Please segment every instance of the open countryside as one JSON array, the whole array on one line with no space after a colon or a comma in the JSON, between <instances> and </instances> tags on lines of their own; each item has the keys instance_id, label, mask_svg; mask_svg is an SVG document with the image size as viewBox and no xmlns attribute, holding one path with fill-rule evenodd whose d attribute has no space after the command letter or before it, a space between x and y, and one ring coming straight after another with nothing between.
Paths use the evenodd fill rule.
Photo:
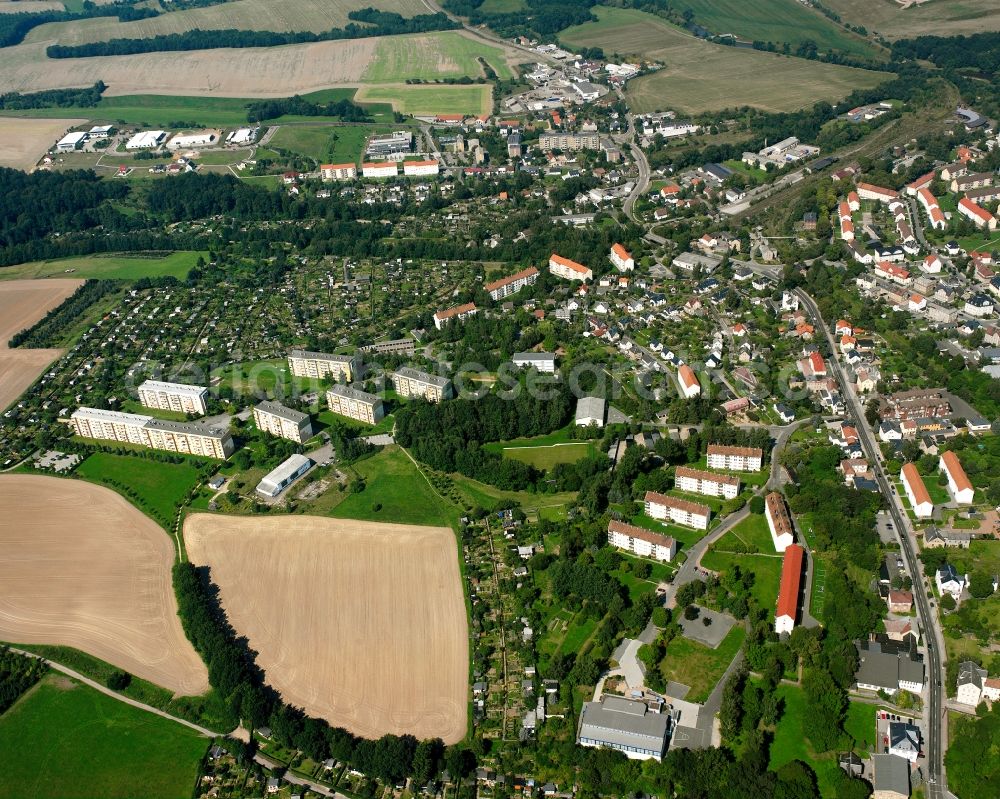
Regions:
<instances>
[{"instance_id":1,"label":"open countryside","mask_svg":"<svg viewBox=\"0 0 1000 799\"><path fill-rule=\"evenodd\" d=\"M845 23L865 26L870 33L892 40L924 35L953 36L1000 30L1000 20L994 0L925 0L921 2L901 2L897 0L822 0L826 6L841 16Z\"/></svg>"},{"instance_id":2,"label":"open countryside","mask_svg":"<svg viewBox=\"0 0 1000 799\"><path fill-rule=\"evenodd\" d=\"M144 277L159 277L170 276L181 280L185 279L200 257L207 257L208 253L181 251L172 253L162 253L89 256L28 263L0 270L0 281L33 278L72 277L75 284L77 278L135 280ZM47 284L31 284L35 288L42 289Z\"/></svg>"},{"instance_id":3,"label":"open countryside","mask_svg":"<svg viewBox=\"0 0 1000 799\"><path fill-rule=\"evenodd\" d=\"M169 573L176 553L172 537L114 492L82 481L32 475L0 475L0 505L6 512L0 519L0 538L5 556L0 561L0 639L16 643L60 644L75 647L138 676L184 695L198 695L209 689L206 669L182 631Z\"/></svg>"},{"instance_id":4,"label":"open countryside","mask_svg":"<svg viewBox=\"0 0 1000 799\"><path fill-rule=\"evenodd\" d=\"M60 109L59 118L48 119L0 118L0 167L11 167L21 169L27 169L33 166L46 151L52 141L58 139L69 129L84 122L84 119L65 118L65 111Z\"/></svg>"}]
</instances>

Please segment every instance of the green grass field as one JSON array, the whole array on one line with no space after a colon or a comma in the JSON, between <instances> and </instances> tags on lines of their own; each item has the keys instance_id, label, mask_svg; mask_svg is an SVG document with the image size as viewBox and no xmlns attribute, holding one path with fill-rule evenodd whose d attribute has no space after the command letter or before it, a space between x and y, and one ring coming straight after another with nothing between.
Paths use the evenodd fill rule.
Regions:
<instances>
[{"instance_id":1,"label":"green grass field","mask_svg":"<svg viewBox=\"0 0 1000 799\"><path fill-rule=\"evenodd\" d=\"M449 509L437 495L416 467L399 447L390 446L373 456L355 464L351 469L365 480L365 489L359 493L349 495L330 512L334 517L419 525L446 526L450 523Z\"/></svg>"},{"instance_id":2,"label":"green grass field","mask_svg":"<svg viewBox=\"0 0 1000 799\"><path fill-rule=\"evenodd\" d=\"M63 676L51 674L0 717L0 798L21 799L43 799L49 797L91 799L97 795L105 799L136 797L175 799L191 795L199 762L209 742L190 729L147 712L129 706Z\"/></svg>"},{"instance_id":3,"label":"green grass field","mask_svg":"<svg viewBox=\"0 0 1000 799\"><path fill-rule=\"evenodd\" d=\"M379 38L376 55L364 74L364 83L391 83L413 79L432 80L442 78L476 77L484 74L479 58L485 60L502 80L514 77L513 71L507 63L504 51L456 32L449 31L426 35L400 36Z\"/></svg>"},{"instance_id":4,"label":"green grass field","mask_svg":"<svg viewBox=\"0 0 1000 799\"><path fill-rule=\"evenodd\" d=\"M691 690L685 698L688 701L700 703L706 700L742 646L745 636L745 628L738 623L730 631L716 649L712 649L700 643L679 635L674 638L667 647L666 654L660 666L665 679L688 685Z\"/></svg>"},{"instance_id":5,"label":"green grass field","mask_svg":"<svg viewBox=\"0 0 1000 799\"><path fill-rule=\"evenodd\" d=\"M369 126L340 126L298 125L282 125L269 143L271 147L289 150L325 163L357 163L364 151L366 138L377 130Z\"/></svg>"},{"instance_id":6,"label":"green grass field","mask_svg":"<svg viewBox=\"0 0 1000 799\"><path fill-rule=\"evenodd\" d=\"M502 450L504 457L529 464L540 470L546 471L561 463L573 463L594 453L593 445L588 442L579 442L544 446L526 447L509 447Z\"/></svg>"},{"instance_id":7,"label":"green grass field","mask_svg":"<svg viewBox=\"0 0 1000 799\"><path fill-rule=\"evenodd\" d=\"M797 0L755 0L751 3L740 0L682 0L682 6L694 11L694 22L717 34L732 33L745 40L772 42L776 43L789 42L794 48L806 40L814 41L821 51L839 51L863 58L872 58L882 54L861 37L846 31L818 12L808 8Z\"/></svg>"},{"instance_id":8,"label":"green grass field","mask_svg":"<svg viewBox=\"0 0 1000 799\"><path fill-rule=\"evenodd\" d=\"M194 462L177 464L148 460L138 457L100 452L96 452L87 457L77 468L76 474L91 482L106 486L120 493L159 523L166 526L172 523L177 511L199 479L199 474ZM129 486L137 493L136 497L127 496L120 486Z\"/></svg>"},{"instance_id":9,"label":"green grass field","mask_svg":"<svg viewBox=\"0 0 1000 799\"><path fill-rule=\"evenodd\" d=\"M463 85L400 85L389 86L364 86L358 92L356 98L359 103L370 104L387 103L400 113L419 115L458 113L473 115L488 113L492 106L491 86L487 84Z\"/></svg>"},{"instance_id":10,"label":"green grass field","mask_svg":"<svg viewBox=\"0 0 1000 799\"><path fill-rule=\"evenodd\" d=\"M751 592L761 606L772 611L776 604L781 575L782 559L781 555L756 555L734 554L717 551L713 546L703 557L701 563L705 568L721 573L727 571L736 565L753 573L754 581Z\"/></svg>"},{"instance_id":11,"label":"green grass field","mask_svg":"<svg viewBox=\"0 0 1000 799\"><path fill-rule=\"evenodd\" d=\"M715 543L713 549L719 551L739 552L746 551L764 554L774 554L774 547L765 515L750 514L747 518L742 521Z\"/></svg>"},{"instance_id":12,"label":"green grass field","mask_svg":"<svg viewBox=\"0 0 1000 799\"><path fill-rule=\"evenodd\" d=\"M484 0L478 9L484 14L492 14L515 13L525 11L527 7L524 0Z\"/></svg>"},{"instance_id":13,"label":"green grass field","mask_svg":"<svg viewBox=\"0 0 1000 799\"><path fill-rule=\"evenodd\" d=\"M560 35L562 41L577 47L600 46L606 52L651 59L666 65L664 69L629 82L627 92L630 107L637 113L674 108L691 113L720 110L748 105L768 111L790 111L811 105L820 100L838 100L858 88L873 87L892 76L886 73L856 69L704 42L652 15L632 10L598 7L593 10L600 21L569 28Z\"/></svg>"},{"instance_id":14,"label":"green grass field","mask_svg":"<svg viewBox=\"0 0 1000 799\"><path fill-rule=\"evenodd\" d=\"M870 33L875 33L892 40L925 34L944 36L951 36L1000 30L1000 17L995 0L934 0L904 9L894 0L822 0L826 6L840 15L845 22L866 27Z\"/></svg>"},{"instance_id":15,"label":"green grass field","mask_svg":"<svg viewBox=\"0 0 1000 799\"><path fill-rule=\"evenodd\" d=\"M133 281L143 277L156 277L171 276L184 280L200 256L208 258L208 253L189 251L180 251L165 255L160 253L146 257L131 255L86 256L47 261L32 262L0 269L0 280L30 278L61 277L112 279Z\"/></svg>"}]
</instances>

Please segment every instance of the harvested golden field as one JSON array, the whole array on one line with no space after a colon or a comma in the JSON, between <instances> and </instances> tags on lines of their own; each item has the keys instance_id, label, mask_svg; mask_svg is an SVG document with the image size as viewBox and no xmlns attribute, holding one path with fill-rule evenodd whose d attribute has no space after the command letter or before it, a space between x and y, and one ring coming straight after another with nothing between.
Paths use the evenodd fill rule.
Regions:
<instances>
[{"instance_id":1,"label":"harvested golden field","mask_svg":"<svg viewBox=\"0 0 1000 799\"><path fill-rule=\"evenodd\" d=\"M0 639L16 643L64 645L74 647L182 695L199 695L209 688L206 668L182 631L170 576L176 550L170 536L115 492L90 483L47 476L0 474L0 550Z\"/></svg>"},{"instance_id":2,"label":"harvested golden field","mask_svg":"<svg viewBox=\"0 0 1000 799\"><path fill-rule=\"evenodd\" d=\"M222 603L234 628L248 639L269 682L290 703L364 737L409 733L419 738L440 737L448 744L463 739L467 723L468 628L454 536L451 529L302 516L271 518L198 514L187 517L184 527L185 546L191 562L211 568L211 578L220 588Z\"/></svg>"},{"instance_id":3,"label":"harvested golden field","mask_svg":"<svg viewBox=\"0 0 1000 799\"><path fill-rule=\"evenodd\" d=\"M876 33L890 40L926 35L952 36L1000 30L1000 4L995 0L927 0L904 7L898 0L824 0L825 5L839 14L845 22L854 25L864 25L870 33Z\"/></svg>"},{"instance_id":4,"label":"harvested golden field","mask_svg":"<svg viewBox=\"0 0 1000 799\"><path fill-rule=\"evenodd\" d=\"M17 1L7 0L0 0L0 14L11 13L21 13L30 12L34 13L46 11L60 11L64 10L63 4L57 0L21 0Z\"/></svg>"},{"instance_id":5,"label":"harvested golden field","mask_svg":"<svg viewBox=\"0 0 1000 799\"><path fill-rule=\"evenodd\" d=\"M83 281L70 279L54 279L45 281L15 280L0 283L0 410L7 409L34 381L50 363L63 353L57 349L8 349L8 341L13 335L37 322L50 310L58 306L80 286ZM0 131L4 126L4 120L0 120Z\"/></svg>"},{"instance_id":6,"label":"harvested golden field","mask_svg":"<svg viewBox=\"0 0 1000 799\"><path fill-rule=\"evenodd\" d=\"M26 170L34 166L59 138L71 128L86 121L79 119L36 119L5 117L0 119L0 166Z\"/></svg>"}]
</instances>

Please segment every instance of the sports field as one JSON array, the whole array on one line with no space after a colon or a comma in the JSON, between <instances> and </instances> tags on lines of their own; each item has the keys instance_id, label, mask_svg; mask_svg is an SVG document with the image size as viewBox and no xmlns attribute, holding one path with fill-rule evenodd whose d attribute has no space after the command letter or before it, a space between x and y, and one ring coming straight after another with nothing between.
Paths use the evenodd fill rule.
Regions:
<instances>
[{"instance_id":1,"label":"sports field","mask_svg":"<svg viewBox=\"0 0 1000 799\"><path fill-rule=\"evenodd\" d=\"M290 703L364 737L409 733L419 738L440 737L448 744L463 739L467 726L468 629L454 534L449 528L375 523L304 516L276 519L197 514L186 517L184 528L186 548L192 563L209 566L229 619L237 631L247 637L269 682Z\"/></svg>"},{"instance_id":2,"label":"sports field","mask_svg":"<svg viewBox=\"0 0 1000 799\"><path fill-rule=\"evenodd\" d=\"M86 482L39 475L0 475L0 505L4 510L0 528L0 641L69 645L185 696L200 694L208 689L207 670L182 631L170 576L176 547L170 536L114 492Z\"/></svg>"},{"instance_id":3,"label":"sports field","mask_svg":"<svg viewBox=\"0 0 1000 799\"><path fill-rule=\"evenodd\" d=\"M600 21L569 28L561 34L561 40L579 47L599 46L606 51L655 60L666 65L662 70L628 82L627 93L633 111L644 112L672 108L691 113L719 110L747 105L770 111L790 111L811 105L817 101L841 99L855 89L874 86L889 78L890 74L828 64L710 43L696 38L652 15L630 10L599 7L593 9Z\"/></svg>"},{"instance_id":4,"label":"sports field","mask_svg":"<svg viewBox=\"0 0 1000 799\"><path fill-rule=\"evenodd\" d=\"M136 280L143 277L156 277L171 276L184 280L201 255L207 259L208 254L194 251L180 251L171 253L150 253L148 258L135 254L86 256L46 261L38 261L0 269L0 280L59 277L112 279L121 280Z\"/></svg>"},{"instance_id":5,"label":"sports field","mask_svg":"<svg viewBox=\"0 0 1000 799\"><path fill-rule=\"evenodd\" d=\"M57 349L9 349L7 345L11 336L33 325L51 310L59 305L81 285L82 281L74 279L47 280L43 283L26 280L16 280L0 283L0 410L5 409L31 385L48 365L63 352Z\"/></svg>"},{"instance_id":6,"label":"sports field","mask_svg":"<svg viewBox=\"0 0 1000 799\"><path fill-rule=\"evenodd\" d=\"M492 93L490 84L470 85L415 85L398 84L386 86L364 86L359 89L355 99L360 103L388 103L399 113L420 115L458 113L473 115L488 113L492 106Z\"/></svg>"},{"instance_id":7,"label":"sports field","mask_svg":"<svg viewBox=\"0 0 1000 799\"><path fill-rule=\"evenodd\" d=\"M823 0L825 5L840 15L845 22L866 27L870 33L876 33L890 40L925 35L950 36L1000 30L1000 7L995 0L932 0L904 8L895 0Z\"/></svg>"},{"instance_id":8,"label":"sports field","mask_svg":"<svg viewBox=\"0 0 1000 799\"><path fill-rule=\"evenodd\" d=\"M32 168L51 146L71 128L84 123L85 119L67 119L63 118L41 119L9 117L0 119L0 167L8 167L25 170ZM67 113L65 109L59 109L59 117L65 117Z\"/></svg>"},{"instance_id":9,"label":"sports field","mask_svg":"<svg viewBox=\"0 0 1000 799\"><path fill-rule=\"evenodd\" d=\"M789 42L794 48L806 40L815 42L820 51L839 51L863 58L884 57L884 51L877 50L862 37L845 30L818 12L809 8L797 0L755 0L751 3L740 0L682 0L682 6L694 11L694 22L717 34L731 33L745 40L780 43Z\"/></svg>"},{"instance_id":10,"label":"sports field","mask_svg":"<svg viewBox=\"0 0 1000 799\"><path fill-rule=\"evenodd\" d=\"M176 799L190 795L200 759L209 745L209 740L179 724L125 704L65 676L51 673L0 717L0 799L94 799L124 799L133 797Z\"/></svg>"}]
</instances>

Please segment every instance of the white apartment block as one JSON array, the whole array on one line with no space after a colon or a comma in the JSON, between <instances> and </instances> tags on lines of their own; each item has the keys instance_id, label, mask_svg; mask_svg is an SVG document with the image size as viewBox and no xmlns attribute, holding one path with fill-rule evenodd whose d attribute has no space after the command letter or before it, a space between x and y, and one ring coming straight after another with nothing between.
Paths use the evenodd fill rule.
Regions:
<instances>
[{"instance_id":1,"label":"white apartment block","mask_svg":"<svg viewBox=\"0 0 1000 799\"><path fill-rule=\"evenodd\" d=\"M338 384L334 386L327 392L326 397L329 409L333 412L346 417L371 424L377 424L384 416L384 410L382 400L378 396L343 385Z\"/></svg>"},{"instance_id":2,"label":"white apartment block","mask_svg":"<svg viewBox=\"0 0 1000 799\"><path fill-rule=\"evenodd\" d=\"M75 433L81 437L135 444L155 449L225 459L234 451L233 441L228 431L206 427L200 424L171 422L155 419L149 416L84 407L80 407L71 415L69 422Z\"/></svg>"},{"instance_id":3,"label":"white apartment block","mask_svg":"<svg viewBox=\"0 0 1000 799\"><path fill-rule=\"evenodd\" d=\"M439 162L435 160L427 160L423 161L403 161L403 173L407 176L435 176L439 174Z\"/></svg>"},{"instance_id":4,"label":"white apartment block","mask_svg":"<svg viewBox=\"0 0 1000 799\"><path fill-rule=\"evenodd\" d=\"M477 314L478 310L474 303L465 303L465 304L439 311L434 314L434 322L436 329L441 330L452 320L463 321Z\"/></svg>"},{"instance_id":5,"label":"white apartment block","mask_svg":"<svg viewBox=\"0 0 1000 799\"><path fill-rule=\"evenodd\" d=\"M362 163L362 175L366 178L381 178L394 177L398 175L398 165L394 162L379 162L375 163Z\"/></svg>"},{"instance_id":6,"label":"white apartment block","mask_svg":"<svg viewBox=\"0 0 1000 799\"><path fill-rule=\"evenodd\" d=\"M900 479L903 485L905 493L917 518L930 518L933 514L933 503L921 476L913 463L907 463L901 468Z\"/></svg>"},{"instance_id":7,"label":"white apartment block","mask_svg":"<svg viewBox=\"0 0 1000 799\"><path fill-rule=\"evenodd\" d=\"M555 372L555 355L551 353L538 352L515 353L512 358L512 363L520 368L535 368L538 372L552 374Z\"/></svg>"},{"instance_id":8,"label":"white apartment block","mask_svg":"<svg viewBox=\"0 0 1000 799\"><path fill-rule=\"evenodd\" d=\"M167 410L198 415L204 415L207 411L206 401L207 389L202 387L154 380L146 380L139 386L138 391L140 403L145 407L163 410Z\"/></svg>"},{"instance_id":9,"label":"white apartment block","mask_svg":"<svg viewBox=\"0 0 1000 799\"><path fill-rule=\"evenodd\" d=\"M538 146L542 151L556 149L574 151L589 149L596 150L600 148L600 139L597 133L582 134L568 133L545 133L540 136Z\"/></svg>"},{"instance_id":10,"label":"white apartment block","mask_svg":"<svg viewBox=\"0 0 1000 799\"><path fill-rule=\"evenodd\" d=\"M946 451L939 459L939 471L945 471L949 492L956 503L968 505L972 504L974 500L974 488L965 471L956 453L952 451Z\"/></svg>"},{"instance_id":11,"label":"white apartment block","mask_svg":"<svg viewBox=\"0 0 1000 799\"><path fill-rule=\"evenodd\" d=\"M675 539L643 528L613 520L608 525L608 542L613 546L639 556L650 558L663 562L669 562L676 556L678 544Z\"/></svg>"},{"instance_id":12,"label":"white apartment block","mask_svg":"<svg viewBox=\"0 0 1000 799\"><path fill-rule=\"evenodd\" d=\"M360 375L361 357L358 353L349 356L314 352L298 349L293 349L288 356L288 363L291 374L295 376L320 379L330 375L336 380L342 379L350 383Z\"/></svg>"},{"instance_id":13,"label":"white apartment block","mask_svg":"<svg viewBox=\"0 0 1000 799\"><path fill-rule=\"evenodd\" d=\"M452 383L446 378L434 375L408 367L402 367L393 372L390 376L394 389L402 398L422 398L432 402L437 402L452 398Z\"/></svg>"},{"instance_id":14,"label":"white apartment block","mask_svg":"<svg viewBox=\"0 0 1000 799\"><path fill-rule=\"evenodd\" d=\"M592 270L576 262L553 253L550 258L549 263L549 272L554 275L567 280L585 282L593 278L593 274Z\"/></svg>"},{"instance_id":15,"label":"white apartment block","mask_svg":"<svg viewBox=\"0 0 1000 799\"><path fill-rule=\"evenodd\" d=\"M321 165L320 169L321 177L324 181L339 180L349 180L357 178L357 166L353 163L345 163L343 164L329 164Z\"/></svg>"},{"instance_id":16,"label":"white apartment block","mask_svg":"<svg viewBox=\"0 0 1000 799\"><path fill-rule=\"evenodd\" d=\"M263 401L254 408L253 415L256 426L261 430L275 436L302 444L312 436L310 416L308 414L289 408L277 402Z\"/></svg>"},{"instance_id":17,"label":"white apartment block","mask_svg":"<svg viewBox=\"0 0 1000 799\"><path fill-rule=\"evenodd\" d=\"M631 254L621 244L617 243L612 246L609 257L613 265L620 271L630 271L634 270L635 262Z\"/></svg>"},{"instance_id":18,"label":"white apartment block","mask_svg":"<svg viewBox=\"0 0 1000 799\"><path fill-rule=\"evenodd\" d=\"M672 522L680 525L703 530L707 529L711 511L707 506L650 491L645 493L645 513L653 519Z\"/></svg>"},{"instance_id":19,"label":"white apartment block","mask_svg":"<svg viewBox=\"0 0 1000 799\"><path fill-rule=\"evenodd\" d=\"M742 447L711 444L707 450L707 464L710 469L718 469L732 471L758 472L762 469L763 455L762 449L756 448Z\"/></svg>"},{"instance_id":20,"label":"white apartment block","mask_svg":"<svg viewBox=\"0 0 1000 799\"><path fill-rule=\"evenodd\" d=\"M675 472L675 487L684 492L731 499L735 498L740 492L740 481L738 477L699 470L683 466L678 466Z\"/></svg>"},{"instance_id":21,"label":"white apartment block","mask_svg":"<svg viewBox=\"0 0 1000 799\"><path fill-rule=\"evenodd\" d=\"M527 286L534 285L537 281L539 273L538 269L534 267L530 267L517 273L487 284L484 287L494 301L499 301Z\"/></svg>"},{"instance_id":22,"label":"white apartment block","mask_svg":"<svg viewBox=\"0 0 1000 799\"><path fill-rule=\"evenodd\" d=\"M784 498L780 493L773 491L766 496L765 503L765 515L774 546L776 551L782 553L795 541L794 527Z\"/></svg>"}]
</instances>

